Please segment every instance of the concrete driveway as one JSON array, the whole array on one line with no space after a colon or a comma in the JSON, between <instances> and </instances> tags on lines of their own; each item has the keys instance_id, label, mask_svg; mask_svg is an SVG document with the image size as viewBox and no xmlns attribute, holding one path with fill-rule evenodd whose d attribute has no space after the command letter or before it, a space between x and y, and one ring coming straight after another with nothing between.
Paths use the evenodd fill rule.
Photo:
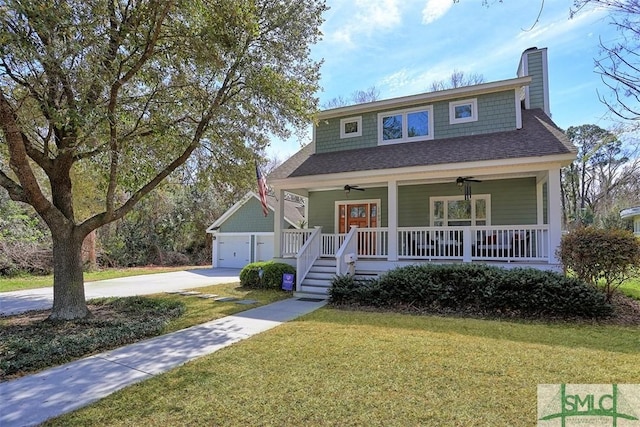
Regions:
<instances>
[{"instance_id":1,"label":"concrete driveway","mask_svg":"<svg viewBox=\"0 0 640 427\"><path fill-rule=\"evenodd\" d=\"M85 283L85 293L86 299L101 297L113 297L142 295L193 288L239 281L240 269L220 268L213 269L209 268L136 276ZM31 310L51 309L53 302L53 287L20 291L6 292L0 293L0 315L13 314Z\"/></svg>"}]
</instances>

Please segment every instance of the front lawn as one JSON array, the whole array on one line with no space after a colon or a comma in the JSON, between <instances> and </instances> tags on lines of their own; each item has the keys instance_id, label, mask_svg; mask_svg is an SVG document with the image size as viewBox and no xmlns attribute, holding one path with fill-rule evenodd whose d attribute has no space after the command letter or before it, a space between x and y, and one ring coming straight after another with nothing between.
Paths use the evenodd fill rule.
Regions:
<instances>
[{"instance_id":1,"label":"front lawn","mask_svg":"<svg viewBox=\"0 0 640 427\"><path fill-rule=\"evenodd\" d=\"M640 330L636 327L602 326L585 324L503 321L340 310L325 308L180 367L170 372L118 392L89 407L48 422L49 426L209 425L222 426L258 425L299 426L305 425L332 426L358 425L375 426L436 426L449 425L472 426L528 426L536 424L536 385L545 383L640 383Z\"/></svg>"}]
</instances>

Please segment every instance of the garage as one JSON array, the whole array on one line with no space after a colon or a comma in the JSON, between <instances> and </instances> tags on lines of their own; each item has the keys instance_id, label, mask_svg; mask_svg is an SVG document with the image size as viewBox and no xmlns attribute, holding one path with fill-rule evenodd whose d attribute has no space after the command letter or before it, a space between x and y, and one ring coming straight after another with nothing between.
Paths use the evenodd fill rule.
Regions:
<instances>
[{"instance_id":1,"label":"garage","mask_svg":"<svg viewBox=\"0 0 640 427\"><path fill-rule=\"evenodd\" d=\"M217 239L217 266L225 268L242 268L251 261L251 235L232 236L230 235L219 235Z\"/></svg>"},{"instance_id":2,"label":"garage","mask_svg":"<svg viewBox=\"0 0 640 427\"><path fill-rule=\"evenodd\" d=\"M212 268L242 268L251 262L272 260L274 255L274 221L273 206L276 200L271 196L267 197L269 207L267 217L264 214L259 196L253 192L249 192L239 201L230 208L206 230L212 237ZM298 228L298 224L304 221L304 206L298 201L284 199L285 223L285 228Z\"/></svg>"},{"instance_id":3,"label":"garage","mask_svg":"<svg viewBox=\"0 0 640 427\"><path fill-rule=\"evenodd\" d=\"M256 248L255 261L268 261L273 259L274 245L274 237L272 232L267 234L255 234L255 240Z\"/></svg>"}]
</instances>

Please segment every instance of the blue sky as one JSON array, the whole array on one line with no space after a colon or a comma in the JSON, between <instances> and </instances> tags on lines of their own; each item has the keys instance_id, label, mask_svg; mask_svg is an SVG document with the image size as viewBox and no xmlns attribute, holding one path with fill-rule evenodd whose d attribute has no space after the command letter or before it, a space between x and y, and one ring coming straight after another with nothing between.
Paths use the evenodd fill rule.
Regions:
<instances>
[{"instance_id":1,"label":"blue sky","mask_svg":"<svg viewBox=\"0 0 640 427\"><path fill-rule=\"evenodd\" d=\"M375 86L380 92L380 99L384 99L426 92L433 81L447 79L454 70L482 74L487 82L515 78L521 52L530 47L548 48L550 99L552 118L563 129L584 124L596 124L605 128L610 126L606 108L598 99L597 90L606 95L607 89L594 71L594 58L600 57L599 38L606 42L616 39L617 35L604 10L592 9L581 11L574 19L569 19L569 10L573 0L546 0L538 22L530 29L536 21L542 0L489 0L489 7L482 6L482 0L462 0L454 5L453 0L326 0L330 10L325 13L325 21L322 27L323 39L312 48L312 58L323 61L320 84L323 90L319 95L320 104L339 96L347 97L355 91ZM293 138L287 141L273 140L267 155L283 160L299 149L301 143L309 142L310 134L301 139Z\"/></svg>"}]
</instances>

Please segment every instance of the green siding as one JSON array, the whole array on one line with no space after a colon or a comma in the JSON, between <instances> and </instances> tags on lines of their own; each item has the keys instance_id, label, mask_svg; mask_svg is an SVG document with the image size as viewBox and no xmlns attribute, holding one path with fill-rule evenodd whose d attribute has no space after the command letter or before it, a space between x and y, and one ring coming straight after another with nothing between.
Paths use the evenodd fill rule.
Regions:
<instances>
[{"instance_id":1,"label":"green siding","mask_svg":"<svg viewBox=\"0 0 640 427\"><path fill-rule=\"evenodd\" d=\"M537 205L536 194L536 178L521 178L506 180L497 180L471 184L473 194L491 194L491 225L515 225L536 224ZM399 186L398 191L398 226L402 227L421 226L429 226L429 203L430 197L456 196L461 195L460 189L453 182L443 184ZM365 192L352 191L346 200L343 191L312 192L309 196L309 221L311 226L322 225L324 233L334 233L335 213L335 200L351 202L364 199L381 199L380 215L381 219L381 226L386 227L388 223L387 188L367 188Z\"/></svg>"},{"instance_id":2,"label":"green siding","mask_svg":"<svg viewBox=\"0 0 640 427\"><path fill-rule=\"evenodd\" d=\"M474 99L467 97L454 99L434 104L434 115L435 139L446 138L514 130L516 127L515 94L514 90L505 91L477 96L478 116L478 120L473 122L454 124L449 124L449 103L455 101L465 99Z\"/></svg>"},{"instance_id":3,"label":"green siding","mask_svg":"<svg viewBox=\"0 0 640 427\"><path fill-rule=\"evenodd\" d=\"M527 56L528 60L528 75L532 77L532 81L529 87L529 92L530 108L539 108L544 110L544 93L543 70L543 56L541 51L529 53Z\"/></svg>"},{"instance_id":4,"label":"green siding","mask_svg":"<svg viewBox=\"0 0 640 427\"><path fill-rule=\"evenodd\" d=\"M487 192L491 194L491 219L492 225L514 225L537 224L537 202L536 179L532 177L516 179L491 181L486 183L478 183L487 187L487 191L476 190L475 185L471 187L475 193Z\"/></svg>"},{"instance_id":5,"label":"green siding","mask_svg":"<svg viewBox=\"0 0 640 427\"><path fill-rule=\"evenodd\" d=\"M381 206L378 208L379 214L379 226L384 227L388 226L388 216L387 212L388 200L388 195L387 188L368 188L364 191L351 191L348 197L345 197L345 192L337 190L333 191L313 192L309 192L309 223L311 227L316 226L322 226L323 233L338 233L335 229L335 219L336 214L335 203L336 201L352 203L357 203L358 200L373 200L380 199Z\"/></svg>"},{"instance_id":6,"label":"green siding","mask_svg":"<svg viewBox=\"0 0 640 427\"><path fill-rule=\"evenodd\" d=\"M263 216L261 203L255 198L251 197L246 203L220 226L219 232L273 232L274 224L274 214L270 209L267 217Z\"/></svg>"},{"instance_id":7,"label":"green siding","mask_svg":"<svg viewBox=\"0 0 640 427\"><path fill-rule=\"evenodd\" d=\"M504 91L477 96L478 112L478 121L449 125L449 103L461 99L472 99L467 97L452 99L429 104L418 104L402 108L402 110L415 107L433 105L434 125L434 139L438 139L511 130L516 129L515 90ZM362 136L340 139L340 122L341 118L358 117L350 115L320 121L316 128L316 153L322 153L378 146L378 113L393 110L385 109L379 111L362 114Z\"/></svg>"}]
</instances>

